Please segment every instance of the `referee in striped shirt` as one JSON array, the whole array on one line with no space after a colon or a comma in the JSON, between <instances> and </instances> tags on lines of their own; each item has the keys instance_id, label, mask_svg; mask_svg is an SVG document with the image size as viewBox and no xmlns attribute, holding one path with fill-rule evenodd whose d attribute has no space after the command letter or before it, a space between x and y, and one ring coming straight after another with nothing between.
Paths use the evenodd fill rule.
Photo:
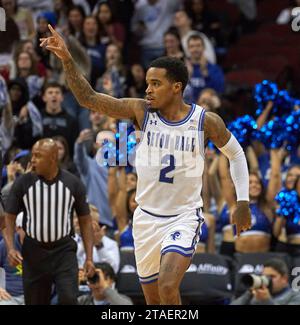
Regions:
<instances>
[{"instance_id":1,"label":"referee in striped shirt","mask_svg":"<svg viewBox=\"0 0 300 325\"><path fill-rule=\"evenodd\" d=\"M95 270L92 260L93 233L91 219L84 186L79 179L68 172L58 168L58 149L53 139L41 139L33 146L31 163L32 171L19 177L15 182L12 188L7 202L6 209L4 237L6 241L9 262L13 267L23 263L23 279L25 304L50 304L52 289L54 283L59 304L76 304L78 289L78 267L76 255L77 245L72 237L73 231L73 210L77 213L86 252L85 269L88 277L93 277ZM22 248L22 255L14 248L14 233L16 217L20 212L24 212L23 225L26 236Z\"/></svg>"}]
</instances>

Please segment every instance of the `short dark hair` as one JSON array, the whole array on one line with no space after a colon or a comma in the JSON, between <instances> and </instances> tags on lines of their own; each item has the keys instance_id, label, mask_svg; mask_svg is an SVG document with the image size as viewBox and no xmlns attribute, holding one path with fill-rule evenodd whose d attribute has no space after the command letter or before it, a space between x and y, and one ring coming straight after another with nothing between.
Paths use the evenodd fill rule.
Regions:
<instances>
[{"instance_id":1,"label":"short dark hair","mask_svg":"<svg viewBox=\"0 0 300 325\"><path fill-rule=\"evenodd\" d=\"M281 259L277 258L271 258L264 263L264 267L268 267L272 268L277 271L277 272L283 276L285 275L289 275L289 269L286 263L286 262Z\"/></svg>"},{"instance_id":2,"label":"short dark hair","mask_svg":"<svg viewBox=\"0 0 300 325\"><path fill-rule=\"evenodd\" d=\"M173 27L171 27L164 33L164 37L167 35L172 35L176 37L179 41L180 43L180 37L179 33L177 29Z\"/></svg>"},{"instance_id":3,"label":"short dark hair","mask_svg":"<svg viewBox=\"0 0 300 325\"><path fill-rule=\"evenodd\" d=\"M112 267L109 263L105 262L101 262L103 263L94 263L95 268L97 269L101 269L104 274L104 276L109 278L113 280L115 282L117 281L117 277Z\"/></svg>"},{"instance_id":4,"label":"short dark hair","mask_svg":"<svg viewBox=\"0 0 300 325\"><path fill-rule=\"evenodd\" d=\"M63 86L59 83L55 81L50 81L52 82L48 82L44 85L43 90L43 94L45 94L46 90L49 88L59 88L63 94L64 90Z\"/></svg>"},{"instance_id":5,"label":"short dark hair","mask_svg":"<svg viewBox=\"0 0 300 325\"><path fill-rule=\"evenodd\" d=\"M203 38L200 34L196 33L198 34L195 33L188 37L187 43L189 46L190 41L193 40L201 40L202 43L205 48L205 43Z\"/></svg>"},{"instance_id":6,"label":"short dark hair","mask_svg":"<svg viewBox=\"0 0 300 325\"><path fill-rule=\"evenodd\" d=\"M173 82L181 82L182 84L182 92L183 92L188 82L189 76L187 68L183 61L179 59L165 56L166 57L161 57L151 62L149 68L161 68L166 69L167 73L166 74L167 79Z\"/></svg>"}]
</instances>

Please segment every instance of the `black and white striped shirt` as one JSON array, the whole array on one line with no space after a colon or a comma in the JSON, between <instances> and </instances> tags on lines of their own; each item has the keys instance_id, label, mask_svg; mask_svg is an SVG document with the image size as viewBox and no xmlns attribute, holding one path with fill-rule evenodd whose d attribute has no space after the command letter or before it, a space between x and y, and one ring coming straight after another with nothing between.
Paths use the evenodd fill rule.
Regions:
<instances>
[{"instance_id":1,"label":"black and white striped shirt","mask_svg":"<svg viewBox=\"0 0 300 325\"><path fill-rule=\"evenodd\" d=\"M27 235L32 238L44 243L54 242L64 237L73 233L73 213L74 209L79 217L89 214L89 207L87 203L85 187L77 177L66 171L60 170L56 178L50 182L40 177L33 173L23 175L15 181L9 195L6 210L7 213L16 215L22 212L24 213L23 224L23 228Z\"/></svg>"}]
</instances>

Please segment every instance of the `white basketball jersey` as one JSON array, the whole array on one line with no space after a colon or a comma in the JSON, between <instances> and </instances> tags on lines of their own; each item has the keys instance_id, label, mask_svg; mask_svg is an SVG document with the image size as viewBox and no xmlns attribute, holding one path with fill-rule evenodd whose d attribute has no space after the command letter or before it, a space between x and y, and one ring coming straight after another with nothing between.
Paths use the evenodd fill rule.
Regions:
<instances>
[{"instance_id":1,"label":"white basketball jersey","mask_svg":"<svg viewBox=\"0 0 300 325\"><path fill-rule=\"evenodd\" d=\"M162 117L159 112L148 111L145 116L142 139L137 148L136 153L136 167L138 178L136 200L140 208L155 215L162 216L170 216L179 214L202 207L201 191L202 187L202 177L204 166L204 129L203 131L205 110L201 107L193 104L189 113L183 120L176 122L169 122Z\"/></svg>"}]
</instances>

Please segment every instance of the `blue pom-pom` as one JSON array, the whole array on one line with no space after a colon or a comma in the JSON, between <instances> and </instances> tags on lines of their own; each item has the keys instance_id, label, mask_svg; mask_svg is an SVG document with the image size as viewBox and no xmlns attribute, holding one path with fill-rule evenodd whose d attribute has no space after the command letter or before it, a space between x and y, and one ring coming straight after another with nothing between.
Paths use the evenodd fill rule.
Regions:
<instances>
[{"instance_id":1,"label":"blue pom-pom","mask_svg":"<svg viewBox=\"0 0 300 325\"><path fill-rule=\"evenodd\" d=\"M291 99L293 108L295 108L296 105L299 109L300 107L300 99L294 98Z\"/></svg>"},{"instance_id":2,"label":"blue pom-pom","mask_svg":"<svg viewBox=\"0 0 300 325\"><path fill-rule=\"evenodd\" d=\"M272 101L274 102L278 92L278 88L276 84L267 80L263 80L263 81L255 86L254 91L254 98L256 102L257 107L256 112L256 116L260 115L264 109L267 103L267 102Z\"/></svg>"},{"instance_id":3,"label":"blue pom-pom","mask_svg":"<svg viewBox=\"0 0 300 325\"><path fill-rule=\"evenodd\" d=\"M255 137L258 140L264 144L266 148L270 149L274 149L279 148L283 145L284 142L287 138L287 132L286 130L284 121L280 118L279 117L275 117L274 119L269 121L265 124L263 126L260 130L256 132Z\"/></svg>"},{"instance_id":4,"label":"blue pom-pom","mask_svg":"<svg viewBox=\"0 0 300 325\"><path fill-rule=\"evenodd\" d=\"M265 124L263 126L260 130L255 133L255 139L258 140L264 144L267 149L273 149L280 148L284 143L285 149L291 152L296 149L300 142L300 111L294 111L290 114L285 116L280 117L276 117Z\"/></svg>"},{"instance_id":5,"label":"blue pom-pom","mask_svg":"<svg viewBox=\"0 0 300 325\"><path fill-rule=\"evenodd\" d=\"M300 142L300 110L296 111L293 111L290 115L285 118L285 127L287 134L287 144L286 148L289 152L295 150L298 146Z\"/></svg>"},{"instance_id":6,"label":"blue pom-pom","mask_svg":"<svg viewBox=\"0 0 300 325\"><path fill-rule=\"evenodd\" d=\"M291 113L293 108L293 103L292 99L289 94L286 90L282 90L278 92L273 105L272 114L273 114L280 117L280 116L284 116Z\"/></svg>"},{"instance_id":7,"label":"blue pom-pom","mask_svg":"<svg viewBox=\"0 0 300 325\"><path fill-rule=\"evenodd\" d=\"M255 120L249 115L245 115L243 116L238 118L234 121L229 124L228 128L233 134L241 145L244 148L250 145L250 143L253 133L257 128L257 125Z\"/></svg>"},{"instance_id":8,"label":"blue pom-pom","mask_svg":"<svg viewBox=\"0 0 300 325\"><path fill-rule=\"evenodd\" d=\"M256 116L258 116L262 113L265 108L266 104L270 101L274 102L273 103L271 114L280 117L290 114L294 106L294 101L286 90L279 90L276 84L265 79L262 83L256 85L254 89L254 97L256 104Z\"/></svg>"},{"instance_id":9,"label":"blue pom-pom","mask_svg":"<svg viewBox=\"0 0 300 325\"><path fill-rule=\"evenodd\" d=\"M298 193L294 190L289 190L285 189L281 191L276 195L275 199L279 206L276 211L276 214L287 219L292 219L295 223L299 222L300 218L300 203Z\"/></svg>"}]
</instances>

